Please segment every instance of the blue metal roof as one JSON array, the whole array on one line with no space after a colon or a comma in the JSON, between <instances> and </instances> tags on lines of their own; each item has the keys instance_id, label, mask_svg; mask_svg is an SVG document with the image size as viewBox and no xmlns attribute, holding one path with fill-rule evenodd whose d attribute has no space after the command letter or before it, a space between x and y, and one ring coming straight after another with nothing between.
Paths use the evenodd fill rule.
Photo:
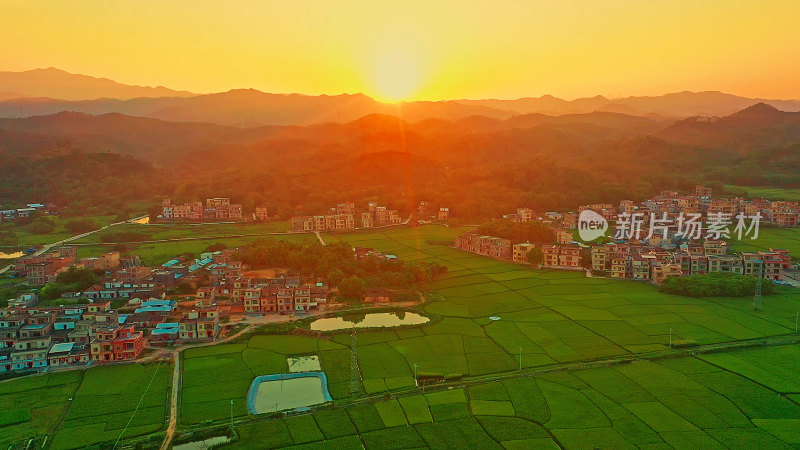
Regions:
<instances>
[{"instance_id":1,"label":"blue metal roof","mask_svg":"<svg viewBox=\"0 0 800 450\"><path fill-rule=\"evenodd\" d=\"M145 307L138 308L134 311L137 313L156 312L171 312L173 308L174 307L166 306L147 306Z\"/></svg>"}]
</instances>

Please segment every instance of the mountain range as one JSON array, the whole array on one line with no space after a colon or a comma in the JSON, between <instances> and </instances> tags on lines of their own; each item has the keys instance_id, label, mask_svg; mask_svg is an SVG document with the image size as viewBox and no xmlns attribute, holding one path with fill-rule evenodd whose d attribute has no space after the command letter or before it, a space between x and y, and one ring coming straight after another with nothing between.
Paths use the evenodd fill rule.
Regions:
<instances>
[{"instance_id":1,"label":"mountain range","mask_svg":"<svg viewBox=\"0 0 800 450\"><path fill-rule=\"evenodd\" d=\"M380 102L362 94L321 95L283 94L267 93L252 89L236 89L221 93L198 94L159 87L129 86L106 79L68 73L57 69L50 68L18 72L0 72L0 117L24 117L49 115L65 111L81 112L96 115L115 113L178 122L204 122L237 127L253 127L267 125L310 125L331 122L346 123L370 114L391 114L415 122L430 118L455 120L478 116L501 120L528 114L560 115L605 112L645 117L658 121L695 116L725 116L758 103L764 103L785 111L800 111L800 101L747 98L718 92L684 92L655 96L610 99L600 96L567 101L551 96L510 100L488 99L484 100L416 101L393 104Z\"/></svg>"}]
</instances>

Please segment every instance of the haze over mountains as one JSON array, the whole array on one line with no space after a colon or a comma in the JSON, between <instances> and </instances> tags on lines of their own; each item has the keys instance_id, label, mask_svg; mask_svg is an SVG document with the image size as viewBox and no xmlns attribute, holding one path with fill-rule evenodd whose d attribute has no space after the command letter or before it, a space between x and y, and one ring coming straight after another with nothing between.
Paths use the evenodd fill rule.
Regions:
<instances>
[{"instance_id":1,"label":"haze over mountains","mask_svg":"<svg viewBox=\"0 0 800 450\"><path fill-rule=\"evenodd\" d=\"M79 100L24 98L0 102L0 117L0 129L0 203L51 201L72 205L105 204L169 195L186 200L219 195L245 199L245 203L267 204L285 218L299 211L323 211L325 206L343 201L381 200L407 211L413 208L411 195L449 206L467 220L498 216L524 204L536 209L558 209L596 201L644 197L665 189L690 189L699 182L757 185L800 186L800 122L799 101L775 101L789 113L764 102L718 93L683 93L609 101L599 97L568 102L550 96L537 99L429 102L385 104L361 94L326 96L269 94L253 90L236 90L223 93L180 97ZM691 110L723 111L738 105L747 105L729 114L712 117L680 117Z\"/></svg>"},{"instance_id":2,"label":"haze over mountains","mask_svg":"<svg viewBox=\"0 0 800 450\"><path fill-rule=\"evenodd\" d=\"M534 113L551 115L582 114L598 111L648 117L659 120L696 116L724 116L758 103L766 103L784 111L800 111L800 100L753 99L717 92L682 92L653 97L633 97L610 99L600 96L569 101L550 96L512 100L456 100L435 102L419 101L390 104L379 102L363 94L352 94L312 96L299 94L272 94L250 89L236 89L225 92L199 95L160 87L128 86L106 79L73 74L51 68L19 72L0 72L0 117L25 117L55 114L64 111L82 112L96 115L114 113L171 121L190 122L204 122L230 126L249 127L268 125L308 125L331 122L347 123L369 114L387 114L398 115L411 122L432 118L454 120L477 116L499 119Z\"/></svg>"}]
</instances>

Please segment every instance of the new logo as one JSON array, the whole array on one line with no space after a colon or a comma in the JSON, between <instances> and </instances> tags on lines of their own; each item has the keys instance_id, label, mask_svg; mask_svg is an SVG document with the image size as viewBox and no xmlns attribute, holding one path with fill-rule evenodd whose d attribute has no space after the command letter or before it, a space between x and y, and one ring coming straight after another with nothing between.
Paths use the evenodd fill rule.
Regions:
<instances>
[{"instance_id":1,"label":"new logo","mask_svg":"<svg viewBox=\"0 0 800 450\"><path fill-rule=\"evenodd\" d=\"M608 222L603 216L591 210L588 209L581 212L578 219L578 232L581 239L585 242L592 241L602 236L604 236L608 228Z\"/></svg>"}]
</instances>

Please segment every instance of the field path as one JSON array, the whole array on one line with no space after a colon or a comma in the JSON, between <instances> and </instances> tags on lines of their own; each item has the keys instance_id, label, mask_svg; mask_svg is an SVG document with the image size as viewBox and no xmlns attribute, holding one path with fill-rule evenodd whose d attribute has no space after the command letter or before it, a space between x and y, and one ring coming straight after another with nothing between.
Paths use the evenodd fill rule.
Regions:
<instances>
[{"instance_id":1,"label":"field path","mask_svg":"<svg viewBox=\"0 0 800 450\"><path fill-rule=\"evenodd\" d=\"M177 424L177 413L181 382L180 353L185 350L189 349L223 344L251 330L255 325L248 325L240 331L221 340L217 341L187 345L178 347L171 352L174 366L173 371L171 396L170 407L170 416L168 428L165 432L165 437L159 449L164 450L169 449Z\"/></svg>"}]
</instances>

